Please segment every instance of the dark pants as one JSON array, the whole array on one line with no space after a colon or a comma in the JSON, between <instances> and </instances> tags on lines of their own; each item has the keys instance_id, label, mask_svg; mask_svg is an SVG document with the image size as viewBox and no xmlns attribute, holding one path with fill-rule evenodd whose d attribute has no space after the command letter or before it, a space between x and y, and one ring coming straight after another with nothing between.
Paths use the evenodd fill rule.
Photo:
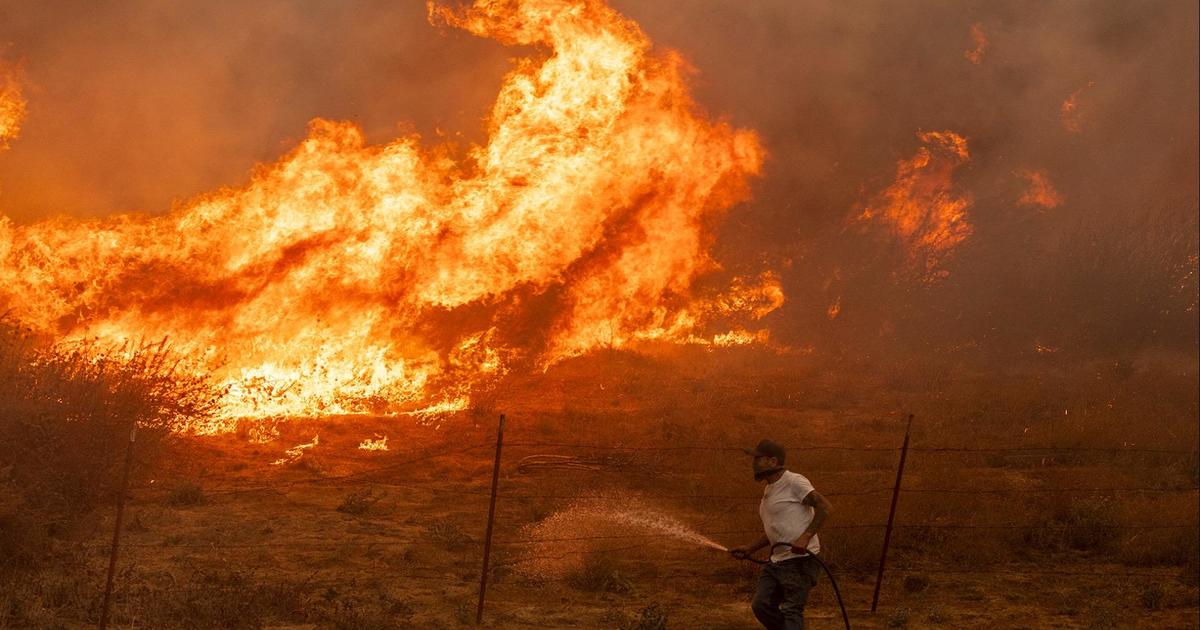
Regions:
<instances>
[{"instance_id":1,"label":"dark pants","mask_svg":"<svg viewBox=\"0 0 1200 630\"><path fill-rule=\"evenodd\" d=\"M769 563L764 565L758 581L757 591L751 605L753 612L761 624L769 630L803 630L804 626L803 614L809 592L816 583L819 569L816 559L806 556L799 558L794 558L778 563Z\"/></svg>"}]
</instances>

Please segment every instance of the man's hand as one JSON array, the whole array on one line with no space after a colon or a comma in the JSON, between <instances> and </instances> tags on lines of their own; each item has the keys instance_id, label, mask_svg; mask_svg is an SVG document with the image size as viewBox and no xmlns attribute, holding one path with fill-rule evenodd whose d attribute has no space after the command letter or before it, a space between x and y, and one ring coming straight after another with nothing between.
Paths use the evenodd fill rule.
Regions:
<instances>
[{"instance_id":1,"label":"man's hand","mask_svg":"<svg viewBox=\"0 0 1200 630\"><path fill-rule=\"evenodd\" d=\"M804 555L809 553L807 547L813 536L813 534L806 532L792 542L791 547L792 553Z\"/></svg>"},{"instance_id":2,"label":"man's hand","mask_svg":"<svg viewBox=\"0 0 1200 630\"><path fill-rule=\"evenodd\" d=\"M753 551L749 546L740 546L729 549L729 554L740 560L748 558Z\"/></svg>"}]
</instances>

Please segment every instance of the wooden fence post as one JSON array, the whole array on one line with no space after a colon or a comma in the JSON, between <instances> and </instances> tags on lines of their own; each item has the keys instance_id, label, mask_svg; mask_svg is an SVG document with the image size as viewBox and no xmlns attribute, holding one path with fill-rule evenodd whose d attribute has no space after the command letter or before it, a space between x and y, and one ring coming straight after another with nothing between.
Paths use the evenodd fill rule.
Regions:
<instances>
[{"instance_id":1,"label":"wooden fence post","mask_svg":"<svg viewBox=\"0 0 1200 630\"><path fill-rule=\"evenodd\" d=\"M882 584L890 540L893 528L898 501L910 438L912 424L914 415L909 414L906 430L901 452L885 533L871 607L872 614L876 612Z\"/></svg>"}]
</instances>

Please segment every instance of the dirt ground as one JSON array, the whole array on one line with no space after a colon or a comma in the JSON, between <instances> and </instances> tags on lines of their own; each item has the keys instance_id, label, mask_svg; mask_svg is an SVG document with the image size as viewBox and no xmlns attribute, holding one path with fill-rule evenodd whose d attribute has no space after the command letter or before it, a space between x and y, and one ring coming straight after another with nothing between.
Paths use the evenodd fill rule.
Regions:
<instances>
[{"instance_id":1,"label":"dirt ground","mask_svg":"<svg viewBox=\"0 0 1200 630\"><path fill-rule=\"evenodd\" d=\"M236 435L182 439L151 478L137 480L127 507L113 612L119 627L446 628L471 624L475 616L498 413L507 414L485 628L755 628L748 605L758 568L677 537L619 521L622 513L655 513L730 546L755 539L758 486L736 449L768 435L790 446L790 467L809 476L835 506L821 553L834 570L855 628L1197 628L1195 457L1157 452L1186 450L1196 442L1188 399L1157 416L1156 425L1125 423L1124 442L1109 439L1126 407L1102 397L1113 383L1068 392L1050 377L1013 375L1000 390L982 390L962 376L932 384L900 379L865 384L756 367L754 382L739 378L746 365L693 362L694 371L663 376L662 365L646 358L613 356L568 364L544 374L513 380L467 412L430 419L411 416L288 421L263 444ZM111 536L111 514L63 544L78 551L77 566L39 590L38 608L25 616L62 628L92 624ZM895 529L878 612L868 610L908 410L916 416ZM830 584L823 578L809 600L809 628L842 627ZM1148 383L1174 387L1159 374L1126 385L1130 398L1157 396ZM550 537L536 526L573 507L582 517L562 518ZM287 463L285 450L316 437L318 443ZM387 436L387 451L361 450L361 441ZM1092 416L1074 427L1071 412ZM64 592L86 590L77 604Z\"/></svg>"}]
</instances>

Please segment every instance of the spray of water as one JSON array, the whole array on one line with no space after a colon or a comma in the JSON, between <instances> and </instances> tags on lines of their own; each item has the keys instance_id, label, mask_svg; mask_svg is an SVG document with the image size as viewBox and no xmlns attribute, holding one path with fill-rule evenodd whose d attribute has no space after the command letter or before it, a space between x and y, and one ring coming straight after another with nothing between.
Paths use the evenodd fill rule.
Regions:
<instances>
[{"instance_id":1,"label":"spray of water","mask_svg":"<svg viewBox=\"0 0 1200 630\"><path fill-rule=\"evenodd\" d=\"M519 571L531 577L556 578L581 565L588 554L599 551L627 549L632 546L654 548L683 543L724 551L728 548L702 534L660 509L652 507L637 497L631 495L627 497L598 499L581 498L544 519L525 528L524 533L530 545L516 566Z\"/></svg>"}]
</instances>

